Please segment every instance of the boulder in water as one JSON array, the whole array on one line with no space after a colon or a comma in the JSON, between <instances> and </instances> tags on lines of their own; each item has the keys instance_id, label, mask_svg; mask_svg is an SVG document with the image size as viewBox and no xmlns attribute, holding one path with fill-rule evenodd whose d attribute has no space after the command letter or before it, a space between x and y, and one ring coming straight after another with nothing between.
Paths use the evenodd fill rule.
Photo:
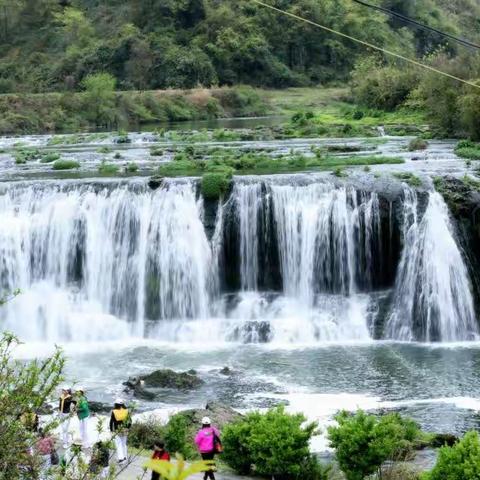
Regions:
<instances>
[{"instance_id":1,"label":"boulder in water","mask_svg":"<svg viewBox=\"0 0 480 480\"><path fill-rule=\"evenodd\" d=\"M150 189L155 190L162 187L163 186L164 178L165 177L158 176L154 176L153 178L152 176L148 182L148 185Z\"/></svg>"},{"instance_id":2,"label":"boulder in water","mask_svg":"<svg viewBox=\"0 0 480 480\"><path fill-rule=\"evenodd\" d=\"M140 378L144 383L146 387L159 388L167 388L181 390L192 390L201 386L205 382L197 376L195 371L183 372L178 372L168 369L163 370L157 370L148 375L142 376Z\"/></svg>"},{"instance_id":3,"label":"boulder in water","mask_svg":"<svg viewBox=\"0 0 480 480\"><path fill-rule=\"evenodd\" d=\"M173 389L183 391L193 390L200 387L205 382L198 377L196 370L190 370L187 372L177 372L167 369L157 370L149 374L136 377L130 377L127 381L122 384L126 387L125 391L128 393L132 392L135 397L147 400L153 400L157 394L150 389Z\"/></svg>"}]
</instances>

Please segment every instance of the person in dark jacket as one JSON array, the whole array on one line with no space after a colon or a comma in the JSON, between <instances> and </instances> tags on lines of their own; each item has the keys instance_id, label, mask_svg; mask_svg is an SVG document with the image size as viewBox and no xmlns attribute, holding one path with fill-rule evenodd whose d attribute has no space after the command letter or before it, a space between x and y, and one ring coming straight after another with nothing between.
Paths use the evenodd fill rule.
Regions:
<instances>
[{"instance_id":1,"label":"person in dark jacket","mask_svg":"<svg viewBox=\"0 0 480 480\"><path fill-rule=\"evenodd\" d=\"M63 447L64 449L68 448L69 444L69 429L70 425L72 408L74 407L75 403L70 387L63 386L61 395L59 401L58 412L61 420L62 436Z\"/></svg>"},{"instance_id":2,"label":"person in dark jacket","mask_svg":"<svg viewBox=\"0 0 480 480\"><path fill-rule=\"evenodd\" d=\"M127 460L128 454L127 444L128 430L131 425L131 419L129 411L125 405L125 402L121 399L117 399L114 404L110 419L110 430L114 436L117 454L117 458L120 464L121 463Z\"/></svg>"},{"instance_id":3,"label":"person in dark jacket","mask_svg":"<svg viewBox=\"0 0 480 480\"><path fill-rule=\"evenodd\" d=\"M154 444L154 451L151 458L154 460L170 461L170 454L165 450L165 446L164 442L160 441L156 441ZM160 480L160 474L156 472L152 471L152 473L151 480Z\"/></svg>"}]
</instances>

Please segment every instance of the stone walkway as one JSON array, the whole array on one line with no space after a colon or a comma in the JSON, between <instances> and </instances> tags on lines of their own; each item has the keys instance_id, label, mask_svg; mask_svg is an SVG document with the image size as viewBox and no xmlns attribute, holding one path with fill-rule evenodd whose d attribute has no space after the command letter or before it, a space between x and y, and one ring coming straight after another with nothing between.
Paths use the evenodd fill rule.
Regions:
<instances>
[{"instance_id":1,"label":"stone walkway","mask_svg":"<svg viewBox=\"0 0 480 480\"><path fill-rule=\"evenodd\" d=\"M143 480L150 480L151 476L151 472L149 470L144 476L144 472L142 466L148 460L144 457L138 457L118 478L121 480L135 480L139 478ZM216 473L216 480L254 480L250 477L242 477L231 474L223 473ZM193 480L203 480L203 472L189 477ZM258 478L255 480L259 480Z\"/></svg>"}]
</instances>

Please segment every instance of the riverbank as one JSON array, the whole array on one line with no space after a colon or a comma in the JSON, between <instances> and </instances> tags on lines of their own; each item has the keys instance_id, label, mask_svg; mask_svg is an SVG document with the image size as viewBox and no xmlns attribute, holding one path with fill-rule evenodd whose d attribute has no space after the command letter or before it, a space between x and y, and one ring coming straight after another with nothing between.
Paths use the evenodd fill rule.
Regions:
<instances>
[{"instance_id":1,"label":"riverbank","mask_svg":"<svg viewBox=\"0 0 480 480\"><path fill-rule=\"evenodd\" d=\"M421 130L427 133L426 121L421 112L401 109L395 112L385 112L362 109L353 104L347 87L335 88L318 87L277 90L256 89L251 87L241 86L208 89L104 92L100 91L79 93L11 94L0 95L0 133L13 135L108 130L139 130L144 125L168 130L173 122L187 122L225 118L237 118L267 116L285 118L285 123L293 116L293 126L285 135L291 137L377 135L376 128L384 125L388 134L402 135ZM190 124L187 128L196 128Z\"/></svg>"}]
</instances>

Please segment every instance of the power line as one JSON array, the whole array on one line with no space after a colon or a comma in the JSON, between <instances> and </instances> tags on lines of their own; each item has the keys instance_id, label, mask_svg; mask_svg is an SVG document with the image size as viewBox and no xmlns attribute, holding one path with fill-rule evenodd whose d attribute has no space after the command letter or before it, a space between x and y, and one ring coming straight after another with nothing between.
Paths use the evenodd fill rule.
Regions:
<instances>
[{"instance_id":1,"label":"power line","mask_svg":"<svg viewBox=\"0 0 480 480\"><path fill-rule=\"evenodd\" d=\"M406 22L414 25L422 29L433 32L437 34L455 41L462 45L467 47L476 49L480 49L480 45L474 43L468 40L458 37L447 32L442 31L433 27L431 27L412 18L386 8L368 3L362 0L352 0L353 2L361 5L381 12L387 15L393 16L398 18Z\"/></svg>"},{"instance_id":2,"label":"power line","mask_svg":"<svg viewBox=\"0 0 480 480\"><path fill-rule=\"evenodd\" d=\"M475 88L480 89L480 85L474 83L443 71L431 66L418 61L367 42L354 37L331 28L318 23L295 14L278 8L268 4L260 0L251 0L252 2L281 14L295 19L311 25L355 42L363 45L367 47L381 52L417 66L457 81Z\"/></svg>"}]
</instances>

